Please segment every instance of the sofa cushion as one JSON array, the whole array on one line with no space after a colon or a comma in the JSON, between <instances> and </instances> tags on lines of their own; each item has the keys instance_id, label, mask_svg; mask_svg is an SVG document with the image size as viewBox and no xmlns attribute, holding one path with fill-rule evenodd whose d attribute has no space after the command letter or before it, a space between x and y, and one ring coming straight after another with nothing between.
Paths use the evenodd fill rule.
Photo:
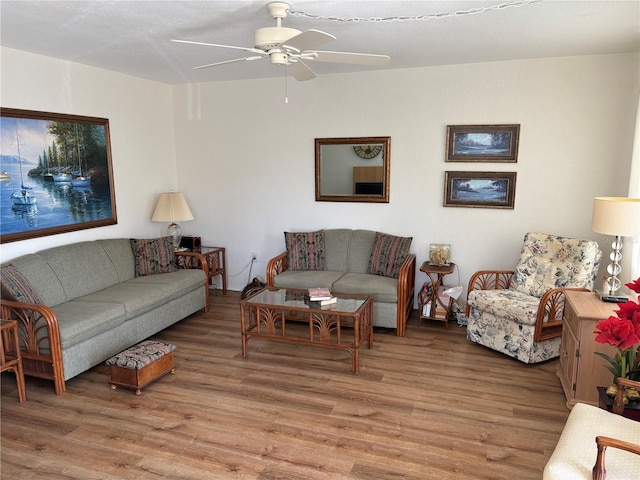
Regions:
<instances>
[{"instance_id":1,"label":"sofa cushion","mask_svg":"<svg viewBox=\"0 0 640 480\"><path fill-rule=\"evenodd\" d=\"M376 236L376 231L358 229L360 230L353 230L352 234L349 240L349 247L347 263L347 272L352 273L359 273L364 274L368 273L371 254Z\"/></svg>"},{"instance_id":2,"label":"sofa cushion","mask_svg":"<svg viewBox=\"0 0 640 480\"><path fill-rule=\"evenodd\" d=\"M274 278L274 286L282 288L306 289L316 287L325 287L331 290L333 285L338 279L344 275L344 272L339 272L326 270L322 271L290 271L288 270L281 273Z\"/></svg>"},{"instance_id":3,"label":"sofa cushion","mask_svg":"<svg viewBox=\"0 0 640 480\"><path fill-rule=\"evenodd\" d=\"M164 273L168 273L176 271L175 255L172 244L167 236L153 239L130 239L131 247L133 251L135 266L135 277Z\"/></svg>"},{"instance_id":4,"label":"sofa cushion","mask_svg":"<svg viewBox=\"0 0 640 480\"><path fill-rule=\"evenodd\" d=\"M285 232L285 245L287 252L287 270L297 271L306 270L326 270L325 249L325 235L323 230L311 232Z\"/></svg>"},{"instance_id":5,"label":"sofa cushion","mask_svg":"<svg viewBox=\"0 0 640 480\"><path fill-rule=\"evenodd\" d=\"M393 278L369 274L351 273L347 273L334 283L332 289L332 293L337 294L343 293L346 294L364 294L373 296L375 302L388 303L397 303L397 294L398 280Z\"/></svg>"},{"instance_id":6,"label":"sofa cushion","mask_svg":"<svg viewBox=\"0 0 640 480\"><path fill-rule=\"evenodd\" d=\"M350 240L352 233L352 229L325 229L325 248L326 270L348 272L348 256Z\"/></svg>"},{"instance_id":7,"label":"sofa cushion","mask_svg":"<svg viewBox=\"0 0 640 480\"><path fill-rule=\"evenodd\" d=\"M16 267L24 276L39 294L45 306L53 306L67 301L65 291L60 281L51 267L42 256L35 254L29 254L12 259L10 263Z\"/></svg>"},{"instance_id":8,"label":"sofa cushion","mask_svg":"<svg viewBox=\"0 0 640 480\"><path fill-rule=\"evenodd\" d=\"M58 318L61 342L63 350L67 348L109 331L123 323L125 319L125 310L123 305L118 303L102 303L96 302L88 303L80 301L69 301L51 308Z\"/></svg>"},{"instance_id":9,"label":"sofa cushion","mask_svg":"<svg viewBox=\"0 0 640 480\"><path fill-rule=\"evenodd\" d=\"M1 268L0 277L1 291L2 297L10 300L34 304L43 304L42 298L23 274L13 264L9 264Z\"/></svg>"},{"instance_id":10,"label":"sofa cushion","mask_svg":"<svg viewBox=\"0 0 640 480\"><path fill-rule=\"evenodd\" d=\"M412 241L412 237L400 237L377 232L371 252L368 271L367 273L395 278L399 278L399 271L401 266L409 252L410 246Z\"/></svg>"},{"instance_id":11,"label":"sofa cushion","mask_svg":"<svg viewBox=\"0 0 640 480\"><path fill-rule=\"evenodd\" d=\"M133 319L170 301L181 297L195 289L202 288L205 280L204 271L193 269L182 269L169 273L143 276L121 283L87 296L76 299L77 302L96 303L119 303L123 305L125 312L125 320Z\"/></svg>"},{"instance_id":12,"label":"sofa cushion","mask_svg":"<svg viewBox=\"0 0 640 480\"><path fill-rule=\"evenodd\" d=\"M110 259L102 247L94 241L86 241L47 249L38 253L49 265L62 286L67 301L98 291L118 283L118 275ZM42 291L39 286L32 282L36 288L42 295Z\"/></svg>"},{"instance_id":13,"label":"sofa cushion","mask_svg":"<svg viewBox=\"0 0 640 480\"><path fill-rule=\"evenodd\" d=\"M127 238L116 238L112 239L96 240L96 243L102 247L113 264L120 282L132 279L135 275L135 261L132 248L130 242Z\"/></svg>"}]
</instances>

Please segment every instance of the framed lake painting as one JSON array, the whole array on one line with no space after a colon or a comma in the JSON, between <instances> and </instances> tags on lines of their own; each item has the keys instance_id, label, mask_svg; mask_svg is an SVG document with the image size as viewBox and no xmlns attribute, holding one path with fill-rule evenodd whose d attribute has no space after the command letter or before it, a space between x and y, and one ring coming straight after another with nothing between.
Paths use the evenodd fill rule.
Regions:
<instances>
[{"instance_id":1,"label":"framed lake painting","mask_svg":"<svg viewBox=\"0 0 640 480\"><path fill-rule=\"evenodd\" d=\"M513 125L479 125L457 126L447 126L446 162L494 162L517 163L520 124Z\"/></svg>"},{"instance_id":2,"label":"framed lake painting","mask_svg":"<svg viewBox=\"0 0 640 480\"><path fill-rule=\"evenodd\" d=\"M0 242L4 243L55 234L117 224L108 119L5 108L0 108Z\"/></svg>"},{"instance_id":3,"label":"framed lake painting","mask_svg":"<svg viewBox=\"0 0 640 480\"><path fill-rule=\"evenodd\" d=\"M457 172L445 171L445 184L444 207L467 207L513 209L514 205L516 180L516 172Z\"/></svg>"}]
</instances>

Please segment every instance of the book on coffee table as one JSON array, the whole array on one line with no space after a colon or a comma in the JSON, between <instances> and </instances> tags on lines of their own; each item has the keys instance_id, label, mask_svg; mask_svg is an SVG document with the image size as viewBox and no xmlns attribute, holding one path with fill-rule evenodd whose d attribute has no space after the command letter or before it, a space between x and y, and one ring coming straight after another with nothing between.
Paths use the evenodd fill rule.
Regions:
<instances>
[{"instance_id":1,"label":"book on coffee table","mask_svg":"<svg viewBox=\"0 0 640 480\"><path fill-rule=\"evenodd\" d=\"M312 301L319 301L332 299L333 297L329 289L324 287L314 287L314 288L308 288L309 298Z\"/></svg>"},{"instance_id":2,"label":"book on coffee table","mask_svg":"<svg viewBox=\"0 0 640 480\"><path fill-rule=\"evenodd\" d=\"M326 309L335 307L337 304L337 297L332 297L327 299L321 300L313 300L306 294L304 300L307 305L313 308L317 308Z\"/></svg>"}]
</instances>

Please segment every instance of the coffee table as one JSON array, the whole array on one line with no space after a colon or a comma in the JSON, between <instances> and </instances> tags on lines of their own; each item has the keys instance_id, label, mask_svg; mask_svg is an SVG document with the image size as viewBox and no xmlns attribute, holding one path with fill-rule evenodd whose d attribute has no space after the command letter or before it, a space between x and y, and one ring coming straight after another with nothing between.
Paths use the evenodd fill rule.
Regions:
<instances>
[{"instance_id":1,"label":"coffee table","mask_svg":"<svg viewBox=\"0 0 640 480\"><path fill-rule=\"evenodd\" d=\"M306 290L284 289L269 287L240 302L241 315L242 357L247 357L247 346L249 338L258 338L275 341L347 350L352 354L352 372L359 374L359 354L362 343L367 342L370 349L373 345L373 297L365 295L335 295L338 302L324 308L311 302L305 303Z\"/></svg>"}]
</instances>

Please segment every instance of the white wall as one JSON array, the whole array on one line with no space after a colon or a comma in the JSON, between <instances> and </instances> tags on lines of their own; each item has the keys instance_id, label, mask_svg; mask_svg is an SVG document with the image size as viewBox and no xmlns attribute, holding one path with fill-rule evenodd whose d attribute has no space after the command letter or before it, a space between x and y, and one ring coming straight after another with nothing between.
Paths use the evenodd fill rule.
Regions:
<instances>
[{"instance_id":1,"label":"white wall","mask_svg":"<svg viewBox=\"0 0 640 480\"><path fill-rule=\"evenodd\" d=\"M0 92L1 106L6 107L109 118L118 225L103 227L23 241L2 244L2 262L17 256L50 247L85 240L116 237L152 237L166 231L166 226L149 220L158 193L176 188L176 170L171 87L166 85L74 63L31 54L8 48L1 48Z\"/></svg>"},{"instance_id":2,"label":"white wall","mask_svg":"<svg viewBox=\"0 0 640 480\"><path fill-rule=\"evenodd\" d=\"M452 243L453 259L460 267L460 283L466 284L471 272L484 267L510 268L516 260L524 232L532 230L604 240L590 231L591 199L597 195L627 195L635 115L640 81L638 56L622 55L564 58L413 69L320 77L309 82L288 81L289 104L285 104L283 78L172 87L87 66L1 48L0 99L2 106L109 118L118 215L117 225L2 245L2 261L47 247L95 238L158 236L166 226L148 220L158 192L177 188L185 193L196 219L182 224L185 233L201 235L206 243L227 246L230 288L239 290L247 283L250 252L257 251L259 260L251 275L263 275L268 258L283 250L283 231L340 227L365 228L414 237L412 250L424 261L429 243ZM391 136L391 200L389 204L332 203L314 201L314 137ZM446 124L521 123L519 160L517 164L465 164L444 162ZM515 210L442 208L444 170L514 171L518 172ZM458 283L455 274L447 282Z\"/></svg>"},{"instance_id":3,"label":"white wall","mask_svg":"<svg viewBox=\"0 0 640 480\"><path fill-rule=\"evenodd\" d=\"M525 231L535 231L597 239L608 253L608 241L590 231L592 197L627 195L639 80L638 56L614 55L532 60L413 69L319 77L311 82L288 82L289 104L285 104L283 78L240 82L223 82L174 87L174 100L179 189L188 192L195 220L182 228L203 237L204 243L227 246L231 288L240 289L248 280L250 251L258 252L258 262L251 275L264 275L267 260L284 249L283 231L342 227L363 228L414 237L412 249L417 255L419 266L426 258L428 243L450 243L461 274L448 277L446 282L466 284L470 275L479 268L513 268ZM314 202L314 137L391 136L391 187L389 204ZM445 163L445 131L448 124L497 124L521 123L519 156L516 164L480 163ZM443 171L517 171L515 210L443 208ZM427 278L420 272L417 281L421 283Z\"/></svg>"}]
</instances>

